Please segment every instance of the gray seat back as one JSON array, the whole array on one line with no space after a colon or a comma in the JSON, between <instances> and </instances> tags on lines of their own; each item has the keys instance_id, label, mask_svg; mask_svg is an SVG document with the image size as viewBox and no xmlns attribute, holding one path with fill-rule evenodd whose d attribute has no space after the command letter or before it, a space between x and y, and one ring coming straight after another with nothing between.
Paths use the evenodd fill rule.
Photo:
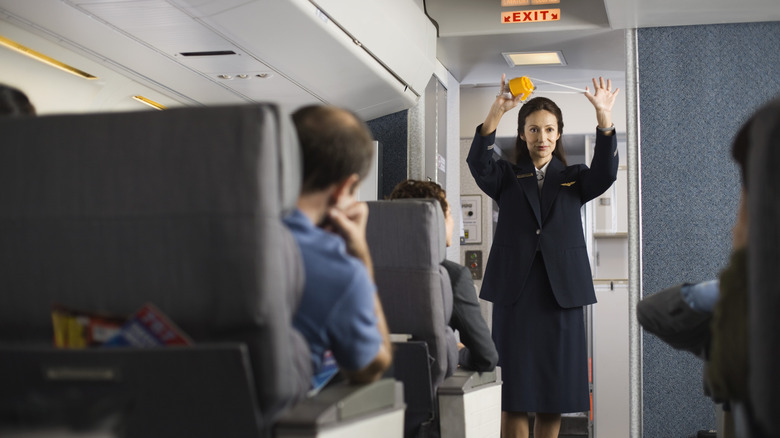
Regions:
<instances>
[{"instance_id":1,"label":"gray seat back","mask_svg":"<svg viewBox=\"0 0 780 438\"><path fill-rule=\"evenodd\" d=\"M247 344L259 405L265 416L271 416L304 392L309 381L290 371L297 368L305 376L310 365L306 342L291 328L291 316L301 295L303 275L297 246L280 219L284 210L293 208L300 185L300 161L297 141L290 123L272 104L172 109L168 111L56 116L0 120L0 288L4 297L0 312L0 343L4 345L51 345L51 304L58 303L72 308L127 316L151 301L198 343L234 341Z\"/></svg>"},{"instance_id":2,"label":"gray seat back","mask_svg":"<svg viewBox=\"0 0 780 438\"><path fill-rule=\"evenodd\" d=\"M445 259L446 243L443 211L436 200L404 200L369 202L369 215L367 227L367 238L374 265L375 279L390 331L394 333L411 334L415 340L421 340L427 342L431 358L431 375L434 392L446 376L451 375L457 365L457 346L453 331L448 325L452 310L453 298L449 276L441 263Z\"/></svg>"}]
</instances>

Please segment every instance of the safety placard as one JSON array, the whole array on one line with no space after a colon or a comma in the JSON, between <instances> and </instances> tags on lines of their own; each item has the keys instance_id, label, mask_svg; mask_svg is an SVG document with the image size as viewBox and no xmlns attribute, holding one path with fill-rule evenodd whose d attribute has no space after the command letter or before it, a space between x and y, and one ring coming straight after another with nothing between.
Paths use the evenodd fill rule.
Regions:
<instances>
[{"instance_id":1,"label":"safety placard","mask_svg":"<svg viewBox=\"0 0 780 438\"><path fill-rule=\"evenodd\" d=\"M481 211L481 195L461 195L461 244L479 244L482 242L481 233L482 228Z\"/></svg>"},{"instance_id":2,"label":"safety placard","mask_svg":"<svg viewBox=\"0 0 780 438\"><path fill-rule=\"evenodd\" d=\"M559 7L554 9L542 9L538 10L516 11L502 12L501 19L503 24L512 23L520 23L539 22L556 21L560 21L560 11Z\"/></svg>"}]
</instances>

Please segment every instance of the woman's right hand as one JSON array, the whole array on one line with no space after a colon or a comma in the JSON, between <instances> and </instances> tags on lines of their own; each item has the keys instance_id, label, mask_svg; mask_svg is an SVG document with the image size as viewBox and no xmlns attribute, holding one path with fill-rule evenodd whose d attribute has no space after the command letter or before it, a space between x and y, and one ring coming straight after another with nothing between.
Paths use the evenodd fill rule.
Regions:
<instances>
[{"instance_id":1,"label":"woman's right hand","mask_svg":"<svg viewBox=\"0 0 780 438\"><path fill-rule=\"evenodd\" d=\"M487 117L479 133L485 137L495 131L500 120L506 112L507 112L518 106L522 101L522 95L511 97L511 93L504 93L508 88L506 81L506 75L503 73L501 80L501 86L500 91L493 103L490 109Z\"/></svg>"}]
</instances>

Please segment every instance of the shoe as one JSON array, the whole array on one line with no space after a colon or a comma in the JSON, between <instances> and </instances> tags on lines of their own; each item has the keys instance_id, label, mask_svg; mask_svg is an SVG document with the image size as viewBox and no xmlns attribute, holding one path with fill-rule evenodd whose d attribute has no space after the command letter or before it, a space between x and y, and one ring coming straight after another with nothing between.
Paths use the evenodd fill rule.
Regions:
<instances>
[{"instance_id":1,"label":"shoe","mask_svg":"<svg viewBox=\"0 0 780 438\"><path fill-rule=\"evenodd\" d=\"M686 303L681 293L682 285L678 285L646 297L637 304L636 315L643 328L676 349L688 351L700 357L704 357L708 348L711 336L710 323L713 314L694 310Z\"/></svg>"}]
</instances>

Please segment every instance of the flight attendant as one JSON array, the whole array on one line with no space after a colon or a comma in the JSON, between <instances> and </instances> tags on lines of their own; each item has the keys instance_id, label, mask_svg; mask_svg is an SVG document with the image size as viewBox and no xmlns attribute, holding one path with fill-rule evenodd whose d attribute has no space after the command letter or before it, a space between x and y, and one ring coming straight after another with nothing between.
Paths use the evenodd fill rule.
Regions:
<instances>
[{"instance_id":1,"label":"flight attendant","mask_svg":"<svg viewBox=\"0 0 780 438\"><path fill-rule=\"evenodd\" d=\"M502 438L529 437L529 412L535 413L534 438L558 437L562 413L583 412L589 409L588 369L583 307L596 301L580 213L582 205L603 193L616 179L618 164L617 143L611 112L619 90L612 90L611 80L593 78L594 94L586 88L585 95L595 108L597 121L595 152L590 167L583 164L568 166L560 140L563 132L562 112L554 102L544 97L531 98L519 109L516 148L516 164L492 158L496 127L504 114L521 103L521 96L509 97L501 93L496 97L483 124L477 127L467 160L471 172L478 186L499 204L499 216L480 294L480 298L493 302L493 337L498 351L503 380L502 399ZM503 92L506 79L504 75L500 81Z\"/></svg>"}]
</instances>

